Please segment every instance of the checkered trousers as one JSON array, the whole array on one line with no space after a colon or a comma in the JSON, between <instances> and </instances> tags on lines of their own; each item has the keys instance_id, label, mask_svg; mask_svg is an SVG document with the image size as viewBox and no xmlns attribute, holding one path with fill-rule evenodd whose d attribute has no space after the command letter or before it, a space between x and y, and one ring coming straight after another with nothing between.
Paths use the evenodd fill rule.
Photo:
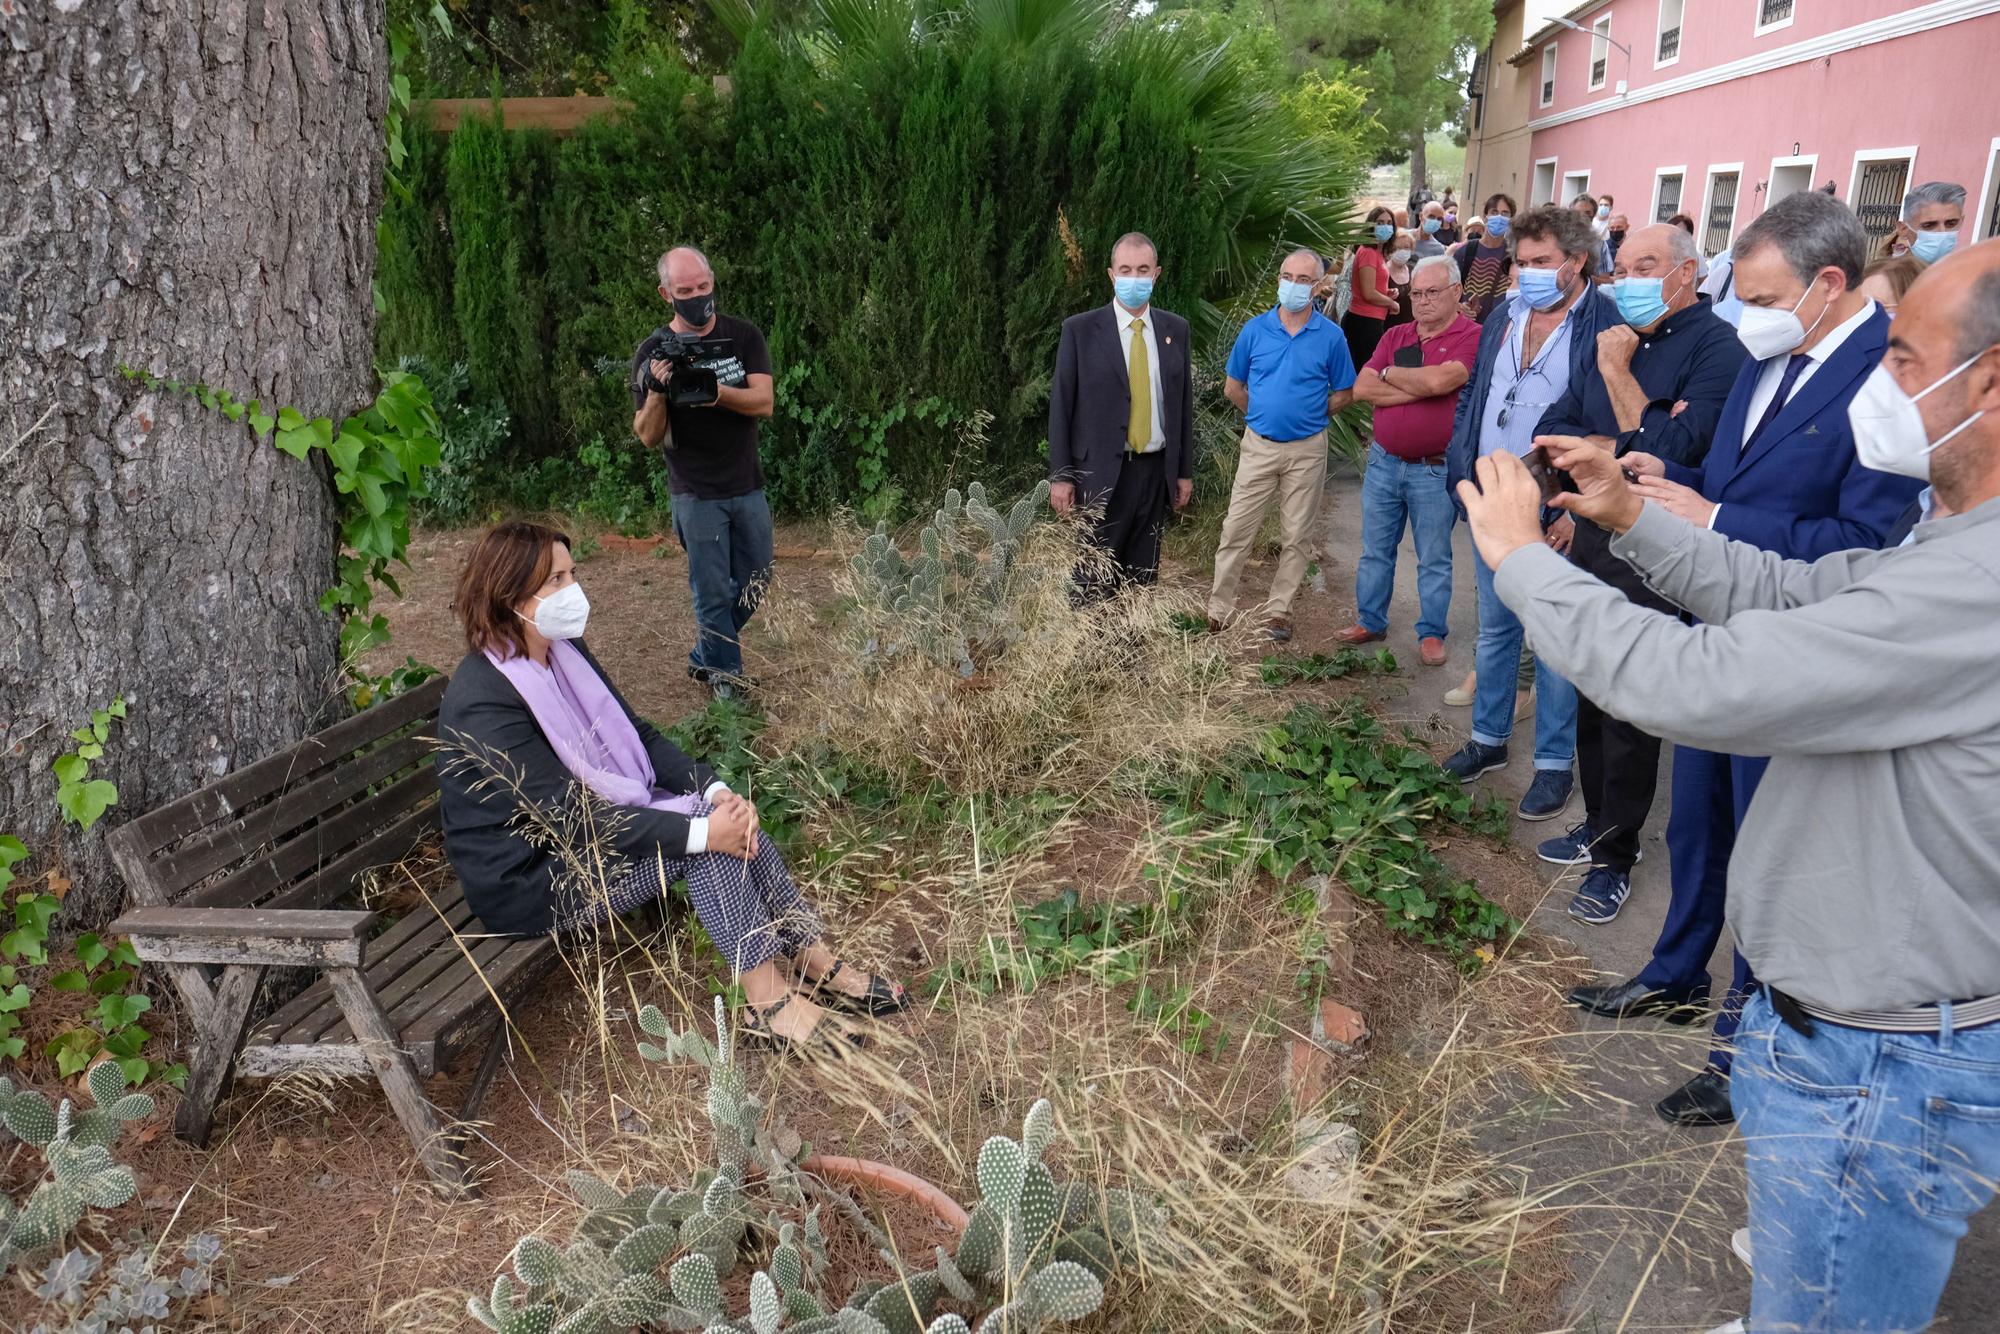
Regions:
<instances>
[{"instance_id":1,"label":"checkered trousers","mask_svg":"<svg viewBox=\"0 0 2000 1334\"><path fill-rule=\"evenodd\" d=\"M757 854L747 861L717 851L679 857L663 854L645 858L609 882L608 891L563 917L558 929L571 930L599 924L657 900L677 881L685 879L698 920L735 973L740 975L777 956L795 957L823 934L823 923L795 886L772 839L760 833ZM699 800L692 811L697 817L710 815L713 807Z\"/></svg>"}]
</instances>

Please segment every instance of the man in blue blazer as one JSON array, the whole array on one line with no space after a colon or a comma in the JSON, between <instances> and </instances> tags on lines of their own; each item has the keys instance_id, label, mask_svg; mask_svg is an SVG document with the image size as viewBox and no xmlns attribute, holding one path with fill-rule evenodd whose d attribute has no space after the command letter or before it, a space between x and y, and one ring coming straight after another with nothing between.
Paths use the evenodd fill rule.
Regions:
<instances>
[{"instance_id":1,"label":"man in blue blazer","mask_svg":"<svg viewBox=\"0 0 2000 1334\"><path fill-rule=\"evenodd\" d=\"M1858 290L1868 248L1867 233L1847 206L1815 190L1783 198L1746 228L1735 245L1735 290L1745 303L1738 334L1751 353L1725 404L1706 460L1699 470L1635 452L1622 457L1627 468L1640 475L1640 493L1686 519L1786 557L1807 562L1844 549L1881 547L1922 482L1862 466L1856 456L1847 405L1884 355L1890 316ZM1576 988L1570 999L1587 1010L1614 1017L1656 1013L1683 1024L1697 1017L1710 988L1706 965L1722 931L1727 867L1739 826L1768 760L1766 756L1729 756L1678 745L1674 753L1669 844L1673 895L1648 967L1628 982ZM1755 981L1739 954L1706 1068L1658 1104L1660 1116L1679 1125L1725 1124L1732 1120L1728 1092L1731 1045L1744 995Z\"/></svg>"}]
</instances>

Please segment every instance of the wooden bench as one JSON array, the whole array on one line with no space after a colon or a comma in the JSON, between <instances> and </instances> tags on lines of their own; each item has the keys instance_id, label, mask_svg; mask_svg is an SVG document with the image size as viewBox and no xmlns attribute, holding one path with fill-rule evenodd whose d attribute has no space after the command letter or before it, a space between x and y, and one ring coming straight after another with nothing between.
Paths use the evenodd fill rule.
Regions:
<instances>
[{"instance_id":1,"label":"wooden bench","mask_svg":"<svg viewBox=\"0 0 2000 1334\"><path fill-rule=\"evenodd\" d=\"M438 677L113 830L108 843L129 890L130 910L108 929L130 938L137 955L167 971L197 1033L175 1132L204 1145L232 1075L265 1079L299 1069L340 1076L374 1074L431 1176L447 1188L470 1191L461 1125L475 1116L500 1066L506 1009L546 972L558 956L552 938L485 937L455 882L377 935L380 915L359 903L367 872L402 862L439 825L434 737L445 680ZM424 1093L424 1081L482 1046L483 1058L456 1117L442 1117ZM252 1013L266 968L303 966L320 976L266 1016Z\"/></svg>"}]
</instances>

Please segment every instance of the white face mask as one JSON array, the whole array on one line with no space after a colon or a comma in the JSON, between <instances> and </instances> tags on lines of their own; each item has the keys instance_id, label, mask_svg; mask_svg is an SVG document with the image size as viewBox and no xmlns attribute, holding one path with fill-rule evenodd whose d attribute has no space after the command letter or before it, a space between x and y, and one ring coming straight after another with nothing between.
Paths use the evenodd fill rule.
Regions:
<instances>
[{"instance_id":1,"label":"white face mask","mask_svg":"<svg viewBox=\"0 0 2000 1334\"><path fill-rule=\"evenodd\" d=\"M1809 283L1796 304L1788 311L1745 304L1742 309L1737 331L1739 339L1755 360L1762 361L1794 351L1812 331L1801 323L1796 312L1813 290L1813 284ZM1825 315L1824 309L1814 323L1814 329Z\"/></svg>"},{"instance_id":2,"label":"white face mask","mask_svg":"<svg viewBox=\"0 0 2000 1334\"><path fill-rule=\"evenodd\" d=\"M1870 469L1921 479L1929 480L1931 454L1982 417L1985 410L1973 413L1934 442L1929 440L1917 403L1940 386L1956 377L1985 354L1982 350L1913 396L1904 392L1886 367L1878 364L1851 401L1848 411L1859 461Z\"/></svg>"},{"instance_id":3,"label":"white face mask","mask_svg":"<svg viewBox=\"0 0 2000 1334\"><path fill-rule=\"evenodd\" d=\"M531 622L542 636L552 641L576 639L582 635L588 620L589 604L582 587L574 582L540 600Z\"/></svg>"},{"instance_id":4,"label":"white face mask","mask_svg":"<svg viewBox=\"0 0 2000 1334\"><path fill-rule=\"evenodd\" d=\"M1410 250L1399 250L1392 252L1390 257L1393 262L1399 265L1408 265L1414 257L1414 252Z\"/></svg>"}]
</instances>

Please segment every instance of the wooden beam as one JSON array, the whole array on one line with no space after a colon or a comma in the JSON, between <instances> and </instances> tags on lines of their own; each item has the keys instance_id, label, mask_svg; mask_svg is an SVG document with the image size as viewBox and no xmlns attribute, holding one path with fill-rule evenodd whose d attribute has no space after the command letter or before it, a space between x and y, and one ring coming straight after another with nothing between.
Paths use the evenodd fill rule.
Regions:
<instances>
[{"instance_id":1,"label":"wooden beam","mask_svg":"<svg viewBox=\"0 0 2000 1334\"><path fill-rule=\"evenodd\" d=\"M543 128L559 136L571 134L586 121L596 116L616 116L628 105L610 97L522 97L500 99L498 104L502 123L509 130ZM433 129L446 133L454 132L466 117L476 115L490 118L494 113L495 101L490 98L451 98L428 101Z\"/></svg>"},{"instance_id":2,"label":"wooden beam","mask_svg":"<svg viewBox=\"0 0 2000 1334\"><path fill-rule=\"evenodd\" d=\"M286 910L149 907L129 912L112 924L110 931L128 936L135 952L148 962L328 966L359 967L363 956L363 934L379 917L371 911Z\"/></svg>"}]
</instances>

